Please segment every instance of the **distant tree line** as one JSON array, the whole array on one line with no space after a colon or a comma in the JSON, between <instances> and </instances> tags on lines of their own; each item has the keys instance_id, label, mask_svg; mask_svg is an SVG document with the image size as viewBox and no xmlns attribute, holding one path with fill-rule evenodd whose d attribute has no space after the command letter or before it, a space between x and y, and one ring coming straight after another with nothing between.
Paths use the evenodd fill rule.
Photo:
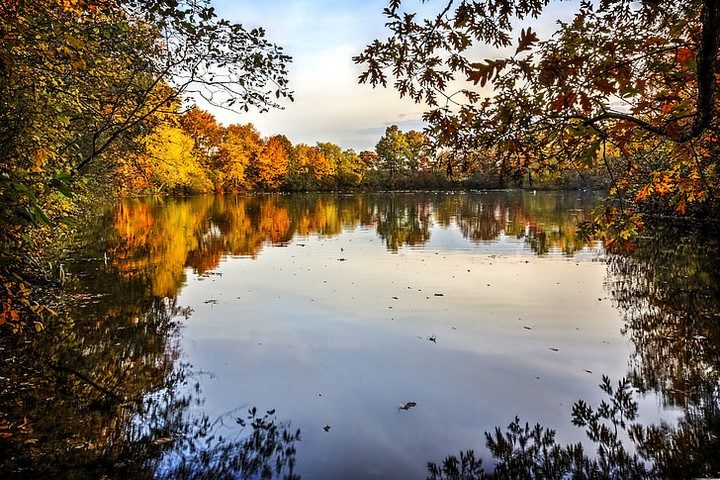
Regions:
<instances>
[{"instance_id":1,"label":"distant tree line","mask_svg":"<svg viewBox=\"0 0 720 480\"><path fill-rule=\"evenodd\" d=\"M455 152L434 150L425 133L413 130L404 132L395 125L387 127L374 150L354 151L329 142L319 142L314 145L294 144L282 133L264 139L251 123L221 126L212 114L195 106L186 111L162 115L157 122L138 142L139 147L118 159L116 182L123 194L151 194L234 193L252 191L306 191L437 188L500 188L529 186L544 188L572 188L601 185L602 180L590 172L573 178L569 175L518 176L502 170L492 154L459 156Z\"/></svg>"}]
</instances>

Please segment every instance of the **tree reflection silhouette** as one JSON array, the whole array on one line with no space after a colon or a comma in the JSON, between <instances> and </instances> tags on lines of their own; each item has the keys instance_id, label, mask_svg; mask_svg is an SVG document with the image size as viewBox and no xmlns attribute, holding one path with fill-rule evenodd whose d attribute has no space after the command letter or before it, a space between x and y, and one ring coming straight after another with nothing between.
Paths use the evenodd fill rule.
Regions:
<instances>
[{"instance_id":1,"label":"tree reflection silhouette","mask_svg":"<svg viewBox=\"0 0 720 480\"><path fill-rule=\"evenodd\" d=\"M720 310L720 247L715 231L657 226L652 237L642 239L633 252L609 256L607 287L625 319L625 332L636 347L630 362L629 379L621 381L615 389L605 377L601 386L609 398L594 409L581 400L573 406L572 423L584 429L596 452L584 453L582 445L560 445L556 443L553 430L537 425L533 428L516 418L505 430L497 429L494 435L486 433L486 444L495 465L487 470L472 451L449 456L440 464L428 463L428 479L557 478L694 478L720 475ZM666 404L682 408L683 416L676 424L642 425L636 417L638 405L636 395L649 391L657 392Z\"/></svg>"},{"instance_id":2,"label":"tree reflection silhouette","mask_svg":"<svg viewBox=\"0 0 720 480\"><path fill-rule=\"evenodd\" d=\"M104 234L109 224L117 225L117 217L108 216L83 238L74 239L81 244L69 257L67 290L61 316L48 324L46 330L28 339L15 336L0 336L0 347L4 360L3 381L0 393L0 471L2 478L62 478L85 479L112 478L294 478L295 444L300 438L300 431L291 431L289 424L278 421L272 412L260 414L255 408L236 421L243 427L230 436L220 437L217 424L196 408L204 402L190 365L181 362L177 342L182 318L191 312L178 306L174 297L159 296L170 285L152 275L162 266L156 259L146 263L144 255ZM119 247L126 262L107 261L103 254L108 248L117 255ZM143 245L144 227L132 238L141 251L150 246ZM157 220L146 215L141 223L157 224ZM107 238L109 245L96 239Z\"/></svg>"},{"instance_id":3,"label":"tree reflection silhouette","mask_svg":"<svg viewBox=\"0 0 720 480\"><path fill-rule=\"evenodd\" d=\"M0 472L16 478L269 478L275 476L294 479L295 447L300 435L270 413L252 411L240 419L244 426L234 437L221 436L220 424L199 413L202 396L190 366L182 363L178 343L181 320L192 313L178 305L176 297L189 267L201 275L217 267L223 255L255 256L269 245L286 245L296 236L334 236L358 226L373 228L390 251L429 242L434 224L457 229L472 242L489 242L502 233L524 239L540 255L556 249L569 254L585 246L574 237L574 220L585 215L593 203L579 197L565 205L559 196L498 192L490 194L299 195L227 196L126 202L68 243L66 256L68 279L60 317L28 342L11 336L0 338L7 387L0 390Z\"/></svg>"}]
</instances>

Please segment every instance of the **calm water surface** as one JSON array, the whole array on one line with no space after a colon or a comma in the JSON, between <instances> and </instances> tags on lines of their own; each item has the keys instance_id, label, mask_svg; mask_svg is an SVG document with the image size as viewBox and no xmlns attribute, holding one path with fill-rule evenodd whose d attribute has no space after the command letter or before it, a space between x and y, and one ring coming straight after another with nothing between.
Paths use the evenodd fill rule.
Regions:
<instances>
[{"instance_id":1,"label":"calm water surface","mask_svg":"<svg viewBox=\"0 0 720 480\"><path fill-rule=\"evenodd\" d=\"M598 242L585 243L576 237L576 222L586 219L598 199L590 193L477 192L473 193L211 197L127 202L108 214L82 245L83 259L70 267L69 297L76 319L70 347L44 346L59 360L128 398L143 399L152 414L143 416L130 410L111 421L93 413L79 425L63 427L62 435L80 437L99 431L110 452L130 445L149 459L144 465L146 475L163 476L203 446L221 456L212 446L219 437L241 441L249 432L235 421L254 407L282 430L300 430L300 439L279 439L280 450L291 445L295 473L304 478L425 478L426 463L469 448L486 457L484 432L505 426L515 417L553 427L561 443L583 440L584 432L570 424L571 407L580 398L594 405L604 396L598 387L603 374L614 380L629 376L637 390L642 422L676 421L701 401L693 396L717 387L717 269L707 267L695 244L687 243L682 257L682 242L629 256L608 255ZM97 397L91 388L77 386L80 392Z\"/></svg>"},{"instance_id":2,"label":"calm water surface","mask_svg":"<svg viewBox=\"0 0 720 480\"><path fill-rule=\"evenodd\" d=\"M622 333L622 318L609 299L603 250L599 244L585 245L574 237L575 221L586 217L594 198L581 194L497 193L339 197L204 198L160 204L132 203L121 208L116 229L130 229L139 216L152 215L153 229L173 229L177 238L159 249L185 249L177 258L146 260L158 262L153 290L166 294L176 293L178 304L193 309L179 340L182 357L198 371L211 373L200 381L206 401L202 408L211 418L226 418L225 425L250 406L274 410L302 431L297 454L297 472L304 478L423 478L426 462L465 448L483 449L483 432L508 423L517 413L534 422L558 427L560 440L580 440L583 433L569 424L569 411L574 400L601 398L597 386L603 373L615 379L625 376L632 347ZM642 413L656 418L658 400L647 398ZM409 401L418 405L408 411L398 408Z\"/></svg>"}]
</instances>

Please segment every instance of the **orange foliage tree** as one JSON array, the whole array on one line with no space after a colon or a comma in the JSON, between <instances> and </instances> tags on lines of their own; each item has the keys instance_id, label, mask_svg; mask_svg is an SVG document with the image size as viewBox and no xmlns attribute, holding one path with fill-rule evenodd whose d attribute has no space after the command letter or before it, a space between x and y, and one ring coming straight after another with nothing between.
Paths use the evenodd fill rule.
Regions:
<instances>
[{"instance_id":1,"label":"orange foliage tree","mask_svg":"<svg viewBox=\"0 0 720 480\"><path fill-rule=\"evenodd\" d=\"M266 141L264 147L257 158L255 165L255 186L265 190L276 190L282 185L288 172L290 157L287 144L281 136L273 136Z\"/></svg>"}]
</instances>

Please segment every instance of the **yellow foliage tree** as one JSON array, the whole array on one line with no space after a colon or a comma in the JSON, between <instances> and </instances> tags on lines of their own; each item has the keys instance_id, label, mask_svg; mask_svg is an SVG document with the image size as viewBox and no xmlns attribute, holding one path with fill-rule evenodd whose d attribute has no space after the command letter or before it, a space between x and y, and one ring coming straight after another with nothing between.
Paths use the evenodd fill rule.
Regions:
<instances>
[{"instance_id":1,"label":"yellow foliage tree","mask_svg":"<svg viewBox=\"0 0 720 480\"><path fill-rule=\"evenodd\" d=\"M242 125L233 124L227 127L221 144L217 162L218 168L216 186L216 190L236 192L249 189L252 183L247 171L249 166L256 163L258 158L263 150L263 143L259 134L252 124Z\"/></svg>"},{"instance_id":2,"label":"yellow foliage tree","mask_svg":"<svg viewBox=\"0 0 720 480\"><path fill-rule=\"evenodd\" d=\"M335 166L326 156L322 151L317 148L309 146L305 144L299 144L295 147L295 151L297 166L297 171L302 174L308 174L313 180L318 181L335 173Z\"/></svg>"},{"instance_id":3,"label":"yellow foliage tree","mask_svg":"<svg viewBox=\"0 0 720 480\"><path fill-rule=\"evenodd\" d=\"M144 147L143 153L138 156L133 165L137 172L146 179L155 192L205 192L211 190L212 185L201 165L193 154L194 142L183 130L177 127L163 123L159 125L148 135L141 142Z\"/></svg>"}]
</instances>

